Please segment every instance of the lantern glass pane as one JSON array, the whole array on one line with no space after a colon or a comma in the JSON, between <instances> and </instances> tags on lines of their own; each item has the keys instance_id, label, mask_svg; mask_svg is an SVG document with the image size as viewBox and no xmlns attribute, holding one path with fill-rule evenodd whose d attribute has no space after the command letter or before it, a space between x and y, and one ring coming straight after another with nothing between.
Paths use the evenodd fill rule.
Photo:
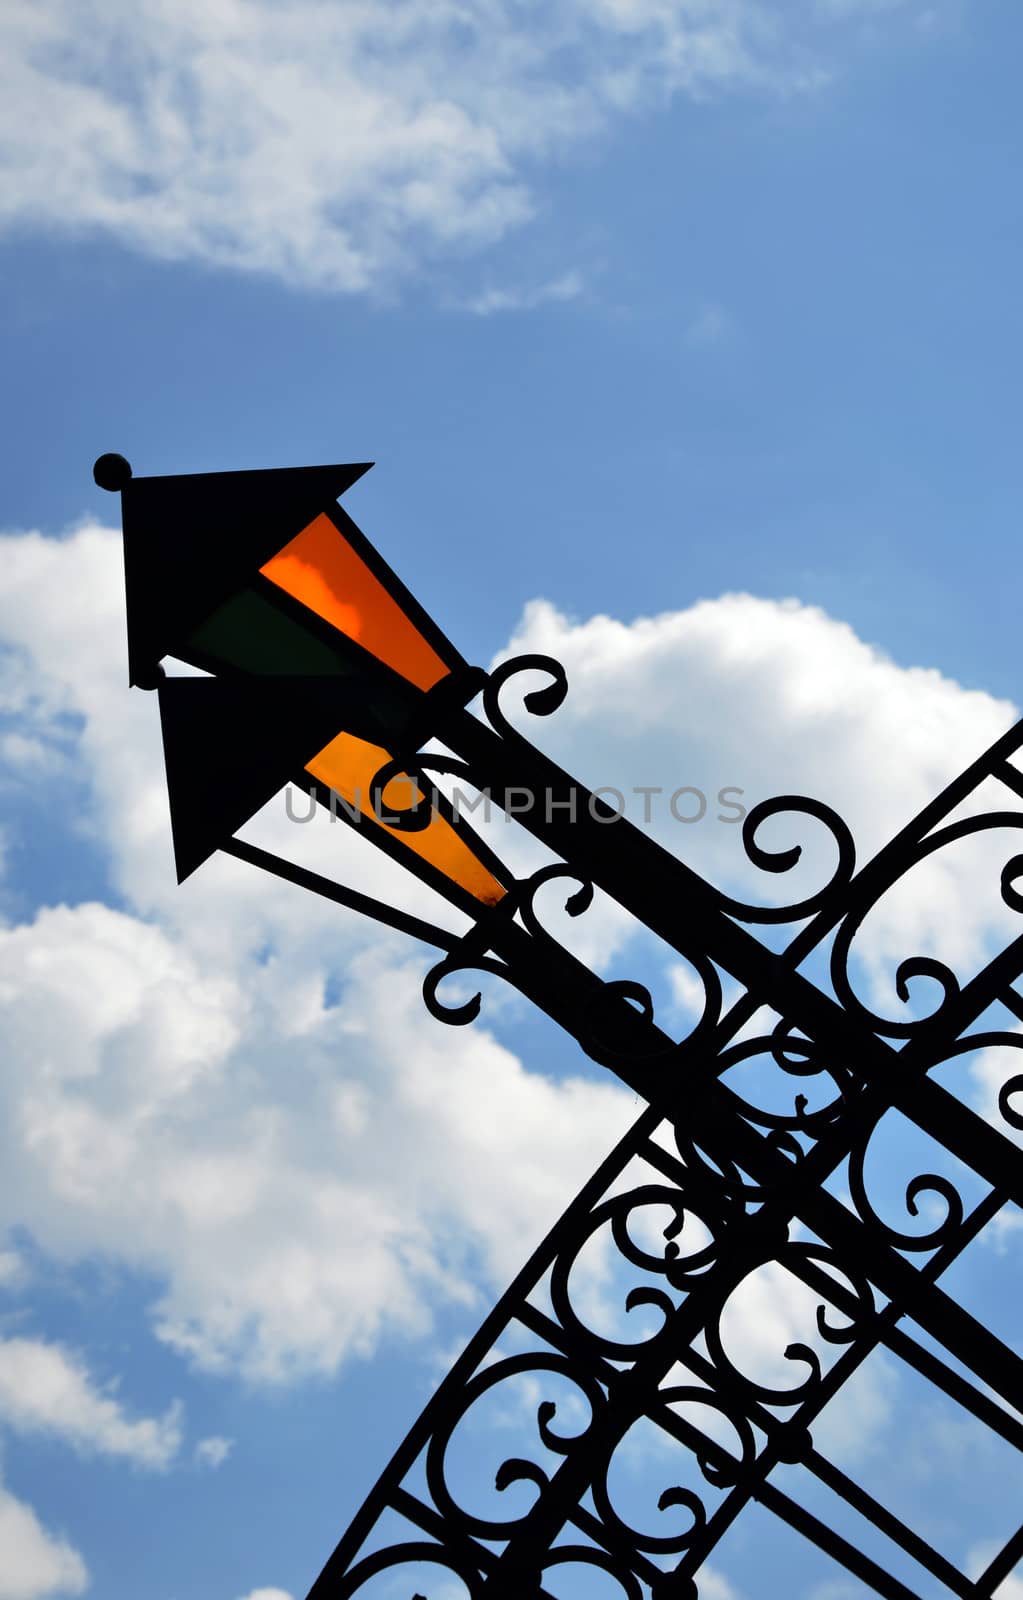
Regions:
<instances>
[{"instance_id":1,"label":"lantern glass pane","mask_svg":"<svg viewBox=\"0 0 1023 1600\"><path fill-rule=\"evenodd\" d=\"M183 649L177 651L181 658L216 667L221 665L256 675L334 676L350 674L357 667L343 649L334 649L276 607L270 600L251 589L241 591L212 613L187 639Z\"/></svg>"},{"instance_id":2,"label":"lantern glass pane","mask_svg":"<svg viewBox=\"0 0 1023 1600\"><path fill-rule=\"evenodd\" d=\"M427 690L447 674L449 668L327 515L321 514L260 569L264 576L422 690Z\"/></svg>"},{"instance_id":3,"label":"lantern glass pane","mask_svg":"<svg viewBox=\"0 0 1023 1600\"><path fill-rule=\"evenodd\" d=\"M390 759L387 750L343 732L307 763L307 771L362 815L368 828L380 827L478 901L494 906L507 891L477 858L463 835L444 817L435 812L427 827L418 831L401 831L376 820L372 812L371 790L374 776ZM384 791L382 809L405 810L421 795L418 787L411 778L394 778Z\"/></svg>"}]
</instances>

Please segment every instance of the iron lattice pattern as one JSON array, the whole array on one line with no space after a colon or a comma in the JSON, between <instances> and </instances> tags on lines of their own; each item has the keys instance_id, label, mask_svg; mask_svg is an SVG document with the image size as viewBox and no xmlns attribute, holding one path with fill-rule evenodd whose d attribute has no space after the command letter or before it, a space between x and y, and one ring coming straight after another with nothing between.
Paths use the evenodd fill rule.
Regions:
<instances>
[{"instance_id":1,"label":"iron lattice pattern","mask_svg":"<svg viewBox=\"0 0 1023 1600\"><path fill-rule=\"evenodd\" d=\"M1023 997L1012 985L1023 969L1023 938L1015 938L967 982L933 956L907 956L894 974L902 1001L917 978L931 979L928 1014L886 1019L868 1006L852 955L862 923L912 869L964 841L992 840L1021 825L1023 723L989 751L865 868L854 871L851 840L839 817L818 803L788 797L757 808L746 821L745 848L756 866L785 872L795 857L762 849L757 835L765 820L786 811L810 816L831 831L839 863L825 888L797 905L768 911L704 895L676 941L704 980L704 1016L681 1045L660 1032L638 984L604 985L575 999L567 965L562 1003L589 1010L568 1023L602 1061L645 1097L649 1107L571 1206L465 1350L384 1473L314 1587L310 1600L360 1596L443 1597L627 1596L627 1600L689 1600L700 1592L700 1572L739 1517L754 1504L826 1554L842 1579L888 1597L991 1596L1023 1556L1023 1528L1006 1527L982 1574L968 1576L829 1451L824 1412L856 1374L877 1355L997 1442L1016 1468L1023 1445L1023 1362L941 1282L950 1267L1023 1190L1023 1167L1014 1141L1023 1124L1023 1073L1012 1068L1023 1042ZM809 1307L808 1335L791 1337L756 1372L736 1354L736 1329L774 1293L778 1304ZM461 1465L459 1436L498 1402L529 1420L488 1485ZM533 991L496 933L474 931L462 952L447 955L426 988L432 1010L444 1016L436 984L459 967L486 967ZM644 1429L649 1460L663 1462L663 1488L642 1517L620 1492L620 1459ZM513 941L530 940L548 974L562 959L531 908L536 882L522 886ZM968 1063L984 1050L1008 1062L989 1117L977 1113ZM1001 853L994 874L1002 909L1023 912L1023 856ZM908 1148L922 1153L892 1202L891 1119L913 1132ZM794 932L781 952L767 949L749 926L792 922ZM740 997L723 1007L721 972L737 980ZM566 853L566 867L538 875L589 877ZM822 1488L843 1517L820 1514ZM781 1593L784 1573L766 1573L770 1593ZM585 881L572 910L586 909ZM556 1015L549 985L540 1000ZM469 1020L464 1004L447 1019Z\"/></svg>"}]
</instances>

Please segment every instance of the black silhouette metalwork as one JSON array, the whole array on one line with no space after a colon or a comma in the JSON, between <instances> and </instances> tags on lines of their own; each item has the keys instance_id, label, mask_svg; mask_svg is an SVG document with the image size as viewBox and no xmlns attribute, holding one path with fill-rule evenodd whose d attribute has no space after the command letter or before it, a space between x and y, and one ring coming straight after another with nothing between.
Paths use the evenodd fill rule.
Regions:
<instances>
[{"instance_id":1,"label":"black silhouette metalwork","mask_svg":"<svg viewBox=\"0 0 1023 1600\"><path fill-rule=\"evenodd\" d=\"M466 665L358 533L354 545L443 659L443 675L425 691L348 640L348 670L335 676L264 674L187 651L184 635L314 513L327 512L347 540L354 526L331 503L359 468L140 480L105 456L96 480L123 491L133 680L159 686L180 875L217 848L401 929L441 950L423 990L432 1016L454 1026L472 1022L482 1000L446 1001L444 980L480 970L512 983L645 1101L646 1110L557 1223L452 1368L316 1580L309 1600L389 1593L421 1597L424 1572L475 1599L552 1600L565 1573L601 1572L627 1600L693 1600L700 1570L744 1508L756 1502L888 1600L944 1594L989 1598L1023 1557L1023 1527L1011 1529L981 1575L969 1577L813 1442L816 1419L865 1359L881 1349L1019 1453L1023 1448L1023 1361L941 1283L947 1271L1008 1203L1023 1204L1023 1069L1007 1068L991 1122L970 1106L957 1071L980 1050L1023 1050L1023 934L966 979L932 956L906 956L893 973L902 1003L917 979L931 980L931 1010L883 1017L866 1002L852 956L863 923L911 870L962 841L1023 827L1023 723L1006 734L873 859L857 870L851 833L830 807L789 795L755 806L743 822L743 845L752 867L784 878L801 854L763 845L764 824L778 817L824 826L834 845L835 868L814 894L782 907L742 903L715 888L551 763L508 720L506 695L527 674L526 711L554 713L568 692L562 666L538 655L506 662L489 676ZM408 805L388 804L376 841L474 916L470 933L459 938L232 837L243 821L290 777L330 801L303 761L342 726L387 754L371 785L377 814L395 778L406 780ZM539 891L563 881L569 914L583 917L600 887L688 961L702 984L702 1014L681 1040L662 1031L642 984L599 979L543 927ZM815 1337L782 1350L788 1381L749 1374L730 1347L730 1310L745 1283L765 1271L802 1284L817 1298ZM527 1378L538 1396L531 1453L502 1460L496 1474L498 1510L450 1473L450 1452L472 1410ZM505 807L527 790L537 803L514 814L559 860L517 881L452 810L437 781L451 775ZM635 1525L614 1494L615 1453L640 1422L655 1428L689 1465L663 1487L654 1528ZM871 1156L887 1116L902 1116L936 1152L935 1169L910 1174L900 1221L874 1190ZM408 836L438 819L465 836L497 886L490 904L408 849ZM600 1326L574 1289L580 1259L600 1239L629 1279L617 1327ZM182 528L202 556L202 529L232 527L213 585L200 603L181 573L167 589L169 553ZM855 1541L805 1507L797 1484L823 1484L871 1536ZM1023 913L1023 852L1004 860L997 885L1004 906ZM216 679L160 678L159 659L169 653L217 671ZM885 1544L915 1575L913 1584L895 1575L875 1552ZM967 802L1000 791L1005 801L966 815ZM317 620L303 619L321 641L342 649ZM255 536L238 509L260 510ZM225 726L238 735L229 758L222 747ZM725 1005L723 975L739 993ZM772 927L771 948L753 929Z\"/></svg>"}]
</instances>

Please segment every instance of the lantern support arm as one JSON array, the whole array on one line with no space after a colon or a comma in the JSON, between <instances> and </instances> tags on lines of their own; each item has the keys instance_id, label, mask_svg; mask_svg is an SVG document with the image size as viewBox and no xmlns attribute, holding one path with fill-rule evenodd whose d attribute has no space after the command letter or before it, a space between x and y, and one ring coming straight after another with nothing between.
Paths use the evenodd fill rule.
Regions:
<instances>
[{"instance_id":1,"label":"lantern support arm","mask_svg":"<svg viewBox=\"0 0 1023 1600\"><path fill-rule=\"evenodd\" d=\"M233 837L219 846L222 852L248 864L256 866L281 879L375 920L395 930L449 952L457 951L461 942L460 937L424 920L401 911L373 897L339 884L318 873L285 860L261 848Z\"/></svg>"}]
</instances>

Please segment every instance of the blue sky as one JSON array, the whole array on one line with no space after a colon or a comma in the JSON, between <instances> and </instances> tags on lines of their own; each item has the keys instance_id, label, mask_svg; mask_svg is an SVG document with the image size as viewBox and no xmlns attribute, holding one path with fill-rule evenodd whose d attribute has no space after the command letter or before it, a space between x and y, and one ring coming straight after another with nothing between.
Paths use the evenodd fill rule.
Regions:
<instances>
[{"instance_id":1,"label":"blue sky","mask_svg":"<svg viewBox=\"0 0 1023 1600\"><path fill-rule=\"evenodd\" d=\"M116 504L90 481L95 456L119 450L144 474L374 459L345 505L471 659L485 664L515 641L567 661L570 701L539 737L588 782L817 793L843 810L868 854L1013 720L1018 687L1019 374L1023 367L1018 6L953 0L557 0L542 8L498 0L175 5L6 7L0 101L3 393L3 826L4 1189L0 1242L0 1538L10 1552L0 1600L90 1593L104 1600L298 1600L462 1342L638 1106L525 1009L495 995L475 1030L442 1030L420 1006L423 954L222 862L175 888L153 703L125 685ZM928 1479L929 1462L958 1448L905 1380L879 1369L835 1435L976 1567L1015 1491L980 1445L958 1450L983 1494ZM1004 930L968 859L903 897L863 953L864 982L892 1002L891 970L910 945L974 966ZM838 1600L863 1592L749 1525L724 1546L703 1591L713 1600L786 1593ZM597 908L585 953L609 972L645 976L685 1018L685 976L605 907ZM740 883L737 831L710 818L686 830L661 813L651 826L710 875ZM996 1326L1014 1225L1006 1221L962 1272ZM355 851L350 872L386 891L393 880ZM985 1105L995 1067L981 1062L964 1093ZM300 848L325 857L339 842L308 829ZM278 807L260 826L299 848Z\"/></svg>"}]
</instances>

